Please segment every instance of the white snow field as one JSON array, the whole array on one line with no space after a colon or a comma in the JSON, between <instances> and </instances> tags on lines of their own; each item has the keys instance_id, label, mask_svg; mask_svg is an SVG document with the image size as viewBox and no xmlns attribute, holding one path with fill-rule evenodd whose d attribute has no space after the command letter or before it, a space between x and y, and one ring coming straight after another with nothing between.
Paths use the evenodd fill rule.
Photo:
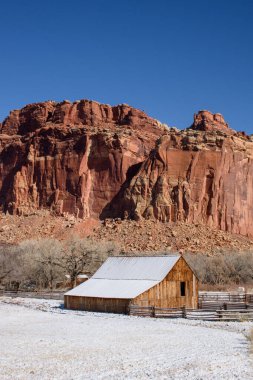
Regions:
<instances>
[{"instance_id":1,"label":"white snow field","mask_svg":"<svg viewBox=\"0 0 253 380\"><path fill-rule=\"evenodd\" d=\"M218 379L253 379L253 365L247 335L253 327L253 323L231 323L199 322L183 320L156 319L84 312L67 311L60 308L60 301L55 301L18 298L14 299L1 297L0 302L0 379L26 379L69 379L194 379L199 380Z\"/></svg>"}]
</instances>

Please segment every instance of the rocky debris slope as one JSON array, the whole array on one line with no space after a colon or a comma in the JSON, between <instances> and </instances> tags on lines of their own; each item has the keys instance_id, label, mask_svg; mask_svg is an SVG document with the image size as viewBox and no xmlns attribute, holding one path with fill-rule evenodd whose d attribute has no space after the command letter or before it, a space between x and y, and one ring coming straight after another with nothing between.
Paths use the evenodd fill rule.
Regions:
<instances>
[{"instance_id":1,"label":"rocky debris slope","mask_svg":"<svg viewBox=\"0 0 253 380\"><path fill-rule=\"evenodd\" d=\"M156 251L165 252L176 251L196 253L203 253L212 255L217 253L231 251L242 252L253 251L253 241L245 237L228 233L220 230L216 230L198 223L193 224L180 222L172 223L160 223L154 220L130 221L117 219L115 220L105 220L100 227L95 229L92 235L94 239L101 240L112 241L117 242L123 252L149 252Z\"/></svg>"},{"instance_id":2,"label":"rocky debris slope","mask_svg":"<svg viewBox=\"0 0 253 380\"><path fill-rule=\"evenodd\" d=\"M37 239L52 239L65 240L75 235L78 236L85 237L92 234L94 229L97 228L100 224L98 220L89 218L85 220L75 218L70 214L66 214L63 216L52 215L49 210L37 210L34 214L29 216L19 215L0 214L0 244L18 244L24 240Z\"/></svg>"},{"instance_id":3,"label":"rocky debris slope","mask_svg":"<svg viewBox=\"0 0 253 380\"><path fill-rule=\"evenodd\" d=\"M89 238L95 241L114 242L120 252L130 253L153 252L172 252L179 251L183 252L202 253L213 255L220 252L234 251L239 252L253 251L253 241L243 236L231 234L220 230L216 230L201 224L191 224L182 222L170 223L163 223L153 220L144 220L139 221L115 219L106 219L102 222L91 218L84 220L75 218L70 214L63 216L52 216L48 210L38 210L34 215L24 216L0 214L0 244L16 244L28 239L53 239L64 240L68 239L72 236L77 236Z\"/></svg>"}]
</instances>

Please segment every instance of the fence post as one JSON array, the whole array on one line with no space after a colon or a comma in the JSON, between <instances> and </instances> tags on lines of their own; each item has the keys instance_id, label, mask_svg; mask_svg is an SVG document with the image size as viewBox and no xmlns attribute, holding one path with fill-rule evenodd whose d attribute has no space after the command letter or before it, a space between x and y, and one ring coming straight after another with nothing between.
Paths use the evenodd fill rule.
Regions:
<instances>
[{"instance_id":1,"label":"fence post","mask_svg":"<svg viewBox=\"0 0 253 380\"><path fill-rule=\"evenodd\" d=\"M186 307L184 306L181 308L182 312L182 318L187 318L186 311Z\"/></svg>"},{"instance_id":2,"label":"fence post","mask_svg":"<svg viewBox=\"0 0 253 380\"><path fill-rule=\"evenodd\" d=\"M151 317L155 318L155 307L153 307L155 306L151 307Z\"/></svg>"}]
</instances>

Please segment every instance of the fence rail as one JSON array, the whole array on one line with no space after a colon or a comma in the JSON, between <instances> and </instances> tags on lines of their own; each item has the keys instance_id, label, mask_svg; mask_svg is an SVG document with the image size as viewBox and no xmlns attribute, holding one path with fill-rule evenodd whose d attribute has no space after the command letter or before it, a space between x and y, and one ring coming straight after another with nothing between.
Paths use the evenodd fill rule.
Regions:
<instances>
[{"instance_id":1,"label":"fence rail","mask_svg":"<svg viewBox=\"0 0 253 380\"><path fill-rule=\"evenodd\" d=\"M217 321L253 321L253 307L245 309L233 309L229 310L225 309L214 310L212 309L188 309L184 307L180 308L171 308L147 307L143 307L135 305L131 305L129 308L129 315L136 316L148 317L159 318L184 318L192 320Z\"/></svg>"},{"instance_id":2,"label":"fence rail","mask_svg":"<svg viewBox=\"0 0 253 380\"><path fill-rule=\"evenodd\" d=\"M253 293L240 293L218 292L199 292L198 297L198 307L201 309L221 309L219 308L229 309L233 308L242 309L251 307L253 304Z\"/></svg>"},{"instance_id":3,"label":"fence rail","mask_svg":"<svg viewBox=\"0 0 253 380\"><path fill-rule=\"evenodd\" d=\"M243 292L243 293L223 292L204 292L200 291L198 295L199 301L202 302L240 302L253 303L253 293L247 293Z\"/></svg>"},{"instance_id":4,"label":"fence rail","mask_svg":"<svg viewBox=\"0 0 253 380\"><path fill-rule=\"evenodd\" d=\"M36 291L31 292L17 291L10 291L0 290L0 296L3 296L17 298L15 297L28 298L47 299L63 300L64 298L64 292L53 292L55 291L50 292Z\"/></svg>"},{"instance_id":5,"label":"fence rail","mask_svg":"<svg viewBox=\"0 0 253 380\"><path fill-rule=\"evenodd\" d=\"M228 321L253 321L253 309L251 310L217 310L217 313L219 317L219 320Z\"/></svg>"},{"instance_id":6,"label":"fence rail","mask_svg":"<svg viewBox=\"0 0 253 380\"><path fill-rule=\"evenodd\" d=\"M215 292L199 292L199 309L181 308L173 308L147 307L132 305L129 308L129 315L146 317L163 318L183 318L195 320L218 321L253 321L253 294L241 293L243 294L236 294L221 292L213 293ZM31 292L19 291L10 291L0 290L0 296L31 298L64 300L64 292L36 291Z\"/></svg>"}]
</instances>

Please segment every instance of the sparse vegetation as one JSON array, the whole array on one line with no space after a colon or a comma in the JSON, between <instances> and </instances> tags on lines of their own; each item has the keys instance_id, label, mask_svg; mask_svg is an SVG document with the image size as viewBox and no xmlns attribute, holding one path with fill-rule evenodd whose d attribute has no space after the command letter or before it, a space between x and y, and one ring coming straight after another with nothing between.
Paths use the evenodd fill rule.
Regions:
<instances>
[{"instance_id":1,"label":"sparse vegetation","mask_svg":"<svg viewBox=\"0 0 253 380\"><path fill-rule=\"evenodd\" d=\"M249 346L250 354L253 355L253 329L251 329L251 330L246 336L249 342L250 348Z\"/></svg>"},{"instance_id":2,"label":"sparse vegetation","mask_svg":"<svg viewBox=\"0 0 253 380\"><path fill-rule=\"evenodd\" d=\"M17 253L17 247L13 245L9 245L5 244L0 246L0 283L11 278L16 278L20 276L20 257Z\"/></svg>"},{"instance_id":3,"label":"sparse vegetation","mask_svg":"<svg viewBox=\"0 0 253 380\"><path fill-rule=\"evenodd\" d=\"M221 286L234 284L238 285L243 284L253 285L253 253L251 252L244 253L232 252L228 252L224 253L221 253L214 256L207 256L203 254L187 254L186 257L188 261L192 267L198 275L200 280L202 284L217 285Z\"/></svg>"},{"instance_id":4,"label":"sparse vegetation","mask_svg":"<svg viewBox=\"0 0 253 380\"><path fill-rule=\"evenodd\" d=\"M250 351L252 355L253 353L253 328L250 332L248 339L249 339L250 343Z\"/></svg>"},{"instance_id":5,"label":"sparse vegetation","mask_svg":"<svg viewBox=\"0 0 253 380\"><path fill-rule=\"evenodd\" d=\"M95 242L91 240L87 239L82 239L75 237L67 241L63 248L63 253L60 260L58 262L59 267L66 273L70 275L70 281L73 286L78 275L82 273L85 269L86 273L92 274L96 271L101 264L105 261L108 256L114 255L117 251L116 246L112 243L107 242L101 243Z\"/></svg>"},{"instance_id":6,"label":"sparse vegetation","mask_svg":"<svg viewBox=\"0 0 253 380\"><path fill-rule=\"evenodd\" d=\"M98 243L90 239L76 237L72 237L68 240L63 242L53 239L26 240L17 246L0 246L0 285L17 288L20 286L29 289L37 289L46 288L53 289L60 285L64 285L65 275L69 275L72 286L74 284L78 275L82 273L93 274L96 270L108 256L117 254L118 250L115 244L107 242Z\"/></svg>"},{"instance_id":7,"label":"sparse vegetation","mask_svg":"<svg viewBox=\"0 0 253 380\"><path fill-rule=\"evenodd\" d=\"M0 246L0 286L10 285L15 288L20 286L24 288L31 289L47 288L52 289L64 283L65 275L69 274L71 284L74 284L78 275L82 273L92 275L105 260L109 256L115 255L119 253L119 249L113 242L98 242L88 238L72 237L65 241L61 241L51 238L26 240L18 245L4 245ZM253 252L244 253L232 252L218 254L214 256L209 256L202 254L185 254L186 258L198 276L203 286L209 288L211 287L223 289L231 285L244 285L253 286ZM144 252L148 255L163 254L165 252Z\"/></svg>"}]
</instances>

